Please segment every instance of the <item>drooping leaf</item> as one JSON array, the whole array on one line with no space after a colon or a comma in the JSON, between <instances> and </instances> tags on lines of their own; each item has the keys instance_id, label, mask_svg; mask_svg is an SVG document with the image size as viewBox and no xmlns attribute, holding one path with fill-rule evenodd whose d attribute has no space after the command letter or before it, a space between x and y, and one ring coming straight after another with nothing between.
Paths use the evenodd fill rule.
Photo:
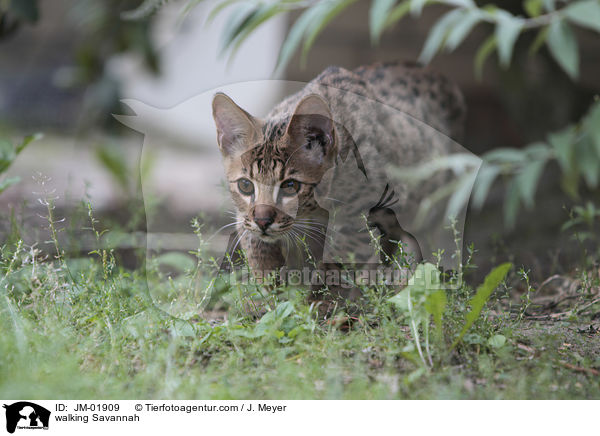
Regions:
<instances>
[{"instance_id":1,"label":"drooping leaf","mask_svg":"<svg viewBox=\"0 0 600 436\"><path fill-rule=\"evenodd\" d=\"M491 163L521 163L527 160L527 155L521 150L509 148L499 148L486 153L484 156L484 160Z\"/></svg>"},{"instance_id":2,"label":"drooping leaf","mask_svg":"<svg viewBox=\"0 0 600 436\"><path fill-rule=\"evenodd\" d=\"M420 16L421 13L423 8L427 2L427 0L410 0L410 10L412 15L416 17Z\"/></svg>"},{"instance_id":3,"label":"drooping leaf","mask_svg":"<svg viewBox=\"0 0 600 436\"><path fill-rule=\"evenodd\" d=\"M536 37L529 48L528 52L530 56L532 56L537 53L542 46L546 43L549 27L547 26L539 30L536 36Z\"/></svg>"},{"instance_id":4,"label":"drooping leaf","mask_svg":"<svg viewBox=\"0 0 600 436\"><path fill-rule=\"evenodd\" d=\"M475 75L477 80L481 80L484 66L486 60L492 52L496 49L497 45L497 39L495 35L491 35L483 42L476 53L474 65L475 65Z\"/></svg>"},{"instance_id":5,"label":"drooping leaf","mask_svg":"<svg viewBox=\"0 0 600 436\"><path fill-rule=\"evenodd\" d=\"M427 38L419 58L419 63L428 64L443 46L448 33L452 28L455 25L462 19L465 13L462 9L456 9L446 13L440 18L430 30Z\"/></svg>"},{"instance_id":6,"label":"drooping leaf","mask_svg":"<svg viewBox=\"0 0 600 436\"><path fill-rule=\"evenodd\" d=\"M482 20L483 16L482 12L477 9L469 9L458 23L452 28L447 37L445 45L446 49L451 52L457 48L476 25Z\"/></svg>"},{"instance_id":7,"label":"drooping leaf","mask_svg":"<svg viewBox=\"0 0 600 436\"><path fill-rule=\"evenodd\" d=\"M410 0L404 0L403 2L392 9L387 18L385 24L384 28L387 28L401 19L410 11Z\"/></svg>"},{"instance_id":8,"label":"drooping leaf","mask_svg":"<svg viewBox=\"0 0 600 436\"><path fill-rule=\"evenodd\" d=\"M292 56L300 46L305 35L313 22L323 13L325 6L325 2L318 2L303 12L301 16L297 19L291 28L283 44L279 53L277 64L274 74L279 75L287 65Z\"/></svg>"},{"instance_id":9,"label":"drooping leaf","mask_svg":"<svg viewBox=\"0 0 600 436\"><path fill-rule=\"evenodd\" d=\"M449 199L446 212L446 216L450 218L456 218L462 210L466 210L467 205L472 192L477 173L474 172L463 175L458 183L456 188Z\"/></svg>"},{"instance_id":10,"label":"drooping leaf","mask_svg":"<svg viewBox=\"0 0 600 436\"><path fill-rule=\"evenodd\" d=\"M494 181L500 173L501 170L499 166L484 163L481 167L477 175L476 182L473 188L473 206L478 209L481 209L487 197L489 191Z\"/></svg>"},{"instance_id":11,"label":"drooping leaf","mask_svg":"<svg viewBox=\"0 0 600 436\"><path fill-rule=\"evenodd\" d=\"M373 0L369 13L369 18L370 36L372 42L378 42L381 35L386 26L388 17L397 0Z\"/></svg>"},{"instance_id":12,"label":"drooping leaf","mask_svg":"<svg viewBox=\"0 0 600 436\"><path fill-rule=\"evenodd\" d=\"M522 169L520 174L515 178L522 200L526 207L532 208L534 203L534 197L538 182L543 172L543 170L546 164L546 159L541 159L537 160L533 160L524 167Z\"/></svg>"},{"instance_id":13,"label":"drooping leaf","mask_svg":"<svg viewBox=\"0 0 600 436\"><path fill-rule=\"evenodd\" d=\"M522 29L524 23L523 19L514 16L507 12L499 9L496 14L497 23L495 31L497 42L500 65L505 68L509 66L514 46L518 36Z\"/></svg>"},{"instance_id":14,"label":"drooping leaf","mask_svg":"<svg viewBox=\"0 0 600 436\"><path fill-rule=\"evenodd\" d=\"M0 194L1 194L7 189L12 186L16 184L20 181L20 177L12 177L4 180L0 181Z\"/></svg>"},{"instance_id":15,"label":"drooping leaf","mask_svg":"<svg viewBox=\"0 0 600 436\"><path fill-rule=\"evenodd\" d=\"M325 0L321 2L325 10L319 15L309 25L302 50L302 64L306 63L306 57L317 37L329 22L350 5L358 0Z\"/></svg>"},{"instance_id":16,"label":"drooping leaf","mask_svg":"<svg viewBox=\"0 0 600 436\"><path fill-rule=\"evenodd\" d=\"M6 170L12 163L16 157L15 149L13 145L10 141L6 140L0 139L0 174Z\"/></svg>"},{"instance_id":17,"label":"drooping leaf","mask_svg":"<svg viewBox=\"0 0 600 436\"><path fill-rule=\"evenodd\" d=\"M16 146L16 153L17 155L23 151L29 144L42 138L44 134L40 133L34 133L36 134L29 135L25 137L24 138L21 142L21 143Z\"/></svg>"},{"instance_id":18,"label":"drooping leaf","mask_svg":"<svg viewBox=\"0 0 600 436\"><path fill-rule=\"evenodd\" d=\"M245 26L259 10L260 6L255 4L252 2L242 2L231 12L224 26L221 36L220 52L223 53L228 48L229 48L238 35L242 32Z\"/></svg>"},{"instance_id":19,"label":"drooping leaf","mask_svg":"<svg viewBox=\"0 0 600 436\"><path fill-rule=\"evenodd\" d=\"M579 62L578 43L570 25L564 20L557 19L550 24L547 40L548 47L550 52L556 61L567 74L573 79L577 78L579 73Z\"/></svg>"},{"instance_id":20,"label":"drooping leaf","mask_svg":"<svg viewBox=\"0 0 600 436\"><path fill-rule=\"evenodd\" d=\"M600 173L600 155L597 154L593 141L588 135L577 143L575 150L575 159L580 170L587 184L590 188L596 188L598 184Z\"/></svg>"},{"instance_id":21,"label":"drooping leaf","mask_svg":"<svg viewBox=\"0 0 600 436\"><path fill-rule=\"evenodd\" d=\"M582 1L578 1L570 4L563 11L570 21L584 27L600 32L600 1L596 0L586 0Z\"/></svg>"},{"instance_id":22,"label":"drooping leaf","mask_svg":"<svg viewBox=\"0 0 600 436\"><path fill-rule=\"evenodd\" d=\"M512 265L511 263L504 263L495 268L487 275L482 284L478 287L475 295L469 302L471 309L465 317L465 323L459 335L451 346L452 349L457 345L480 315L486 303L495 289L496 289L505 278Z\"/></svg>"},{"instance_id":23,"label":"drooping leaf","mask_svg":"<svg viewBox=\"0 0 600 436\"><path fill-rule=\"evenodd\" d=\"M571 126L559 132L548 134L548 143L553 147L554 152L561 169L565 172L569 171L572 166L574 148L572 145L574 142L576 133L575 128Z\"/></svg>"},{"instance_id":24,"label":"drooping leaf","mask_svg":"<svg viewBox=\"0 0 600 436\"><path fill-rule=\"evenodd\" d=\"M237 51L245 40L261 25L276 15L286 10L278 3L270 3L266 4L260 5L248 19L244 22L243 26L238 33L230 43L231 48L231 57L235 56Z\"/></svg>"},{"instance_id":25,"label":"drooping leaf","mask_svg":"<svg viewBox=\"0 0 600 436\"><path fill-rule=\"evenodd\" d=\"M207 23L211 23L221 12L232 4L240 2L242 0L226 0L218 2L218 3L210 12L206 20Z\"/></svg>"},{"instance_id":26,"label":"drooping leaf","mask_svg":"<svg viewBox=\"0 0 600 436\"><path fill-rule=\"evenodd\" d=\"M600 101L597 101L588 112L583 122L583 128L590 136L595 146L596 151L599 158L600 158Z\"/></svg>"}]
</instances>

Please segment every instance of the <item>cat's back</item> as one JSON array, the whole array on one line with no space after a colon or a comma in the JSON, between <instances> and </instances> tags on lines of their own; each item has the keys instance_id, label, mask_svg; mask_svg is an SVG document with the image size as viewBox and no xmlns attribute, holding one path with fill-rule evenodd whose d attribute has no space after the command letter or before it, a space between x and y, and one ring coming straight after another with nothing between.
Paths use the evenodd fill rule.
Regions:
<instances>
[{"instance_id":1,"label":"cat's back","mask_svg":"<svg viewBox=\"0 0 600 436\"><path fill-rule=\"evenodd\" d=\"M285 99L269 114L268 119L279 119L289 117L298 102L309 93L316 93L324 97L330 104L334 117L351 124L358 118L365 120L366 101L377 102L398 111L398 115L405 114L460 142L462 138L465 113L464 99L458 87L444 76L412 64L396 62L369 64L352 70L334 66L328 67L309 83L302 91Z\"/></svg>"},{"instance_id":2,"label":"cat's back","mask_svg":"<svg viewBox=\"0 0 600 436\"><path fill-rule=\"evenodd\" d=\"M379 63L360 67L352 71L365 82L374 98L383 103L411 116L458 141L462 139L464 119L466 110L463 96L458 86L444 76L413 64L394 62L390 63Z\"/></svg>"}]
</instances>

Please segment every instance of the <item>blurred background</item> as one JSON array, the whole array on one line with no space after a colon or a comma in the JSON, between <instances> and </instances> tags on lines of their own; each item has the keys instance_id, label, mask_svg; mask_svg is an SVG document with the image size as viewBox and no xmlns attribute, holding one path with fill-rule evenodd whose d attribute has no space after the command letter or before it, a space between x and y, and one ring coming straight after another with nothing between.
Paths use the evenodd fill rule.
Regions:
<instances>
[{"instance_id":1,"label":"blurred background","mask_svg":"<svg viewBox=\"0 0 600 436\"><path fill-rule=\"evenodd\" d=\"M42 131L43 137L32 142L18 157L5 175L22 179L0 195L0 236L11 228L10 213L28 230L22 235L28 243L47 240L40 198L53 198L57 217L67 217L65 226L85 227L72 218L77 210L84 210L81 199L89 199L100 222L108 229L120 225L123 233L113 241L125 264L138 262L128 251L145 245L149 222L155 232L168 234L188 228L191 219L201 213L213 230L227 223L230 206L222 184L223 173L210 114L210 100L215 91L224 90L253 114L265 115L271 106L299 85L280 81L264 82L269 79L308 82L330 64L350 68L377 61L417 59L431 26L447 8L434 6L426 8L419 19L406 18L383 34L379 45L373 45L369 36L369 1L358 1L333 20L318 37L303 65L298 54L278 76L273 76L281 45L297 14L284 14L262 24L241 46L234 56L223 55L223 34L227 28L227 16L222 13L207 23L214 2L202 2L190 9L190 2L166 1L152 13L140 13L140 0L98 2L89 0L0 1L0 137L13 140ZM527 56L534 35L525 35L517 41L510 69L500 68L493 56L485 65L481 80L476 80L472 58L489 31L479 25L453 54L439 54L429 66L457 82L467 99L468 115L464 147L477 155L502 147L520 148L580 119L600 90L600 52L591 31L577 29L581 62L579 81L570 80L542 46L537 56ZM530 265L537 276L570 270L576 243L561 232L572 200L562 192L556 168L549 167L542 176L533 210L520 210L515 228L505 229L502 214L503 190L495 186L483 208L467 215L465 243L475 243L482 272L487 265L507 258ZM521 13L522 1L506 0L501 6L515 14ZM219 236L221 245L226 244L227 234ZM112 114L125 115L119 122ZM85 236L79 242L85 251ZM584 191L581 196L597 194Z\"/></svg>"}]
</instances>

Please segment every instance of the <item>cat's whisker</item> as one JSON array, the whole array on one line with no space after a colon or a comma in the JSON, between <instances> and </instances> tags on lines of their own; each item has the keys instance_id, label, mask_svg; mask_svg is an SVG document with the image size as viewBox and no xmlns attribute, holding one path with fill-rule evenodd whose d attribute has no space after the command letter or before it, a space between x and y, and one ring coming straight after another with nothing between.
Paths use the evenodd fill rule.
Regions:
<instances>
[{"instance_id":1,"label":"cat's whisker","mask_svg":"<svg viewBox=\"0 0 600 436\"><path fill-rule=\"evenodd\" d=\"M233 254L234 255L238 245L239 245L241 241L248 231L249 230L244 230L237 238L237 240L234 245L232 250L231 251L231 255L233 258Z\"/></svg>"},{"instance_id":2,"label":"cat's whisker","mask_svg":"<svg viewBox=\"0 0 600 436\"><path fill-rule=\"evenodd\" d=\"M325 228L322 228L313 224L307 223L295 223L294 225L298 227L305 228L317 231L323 234L325 234Z\"/></svg>"},{"instance_id":3,"label":"cat's whisker","mask_svg":"<svg viewBox=\"0 0 600 436\"><path fill-rule=\"evenodd\" d=\"M335 229L329 228L325 231L322 229L316 228L311 226L307 226L303 224L294 224L299 228L305 230L309 229L310 230L326 237L329 235L331 236L335 235L339 237L343 236L337 231Z\"/></svg>"},{"instance_id":4,"label":"cat's whisker","mask_svg":"<svg viewBox=\"0 0 600 436\"><path fill-rule=\"evenodd\" d=\"M328 200L335 201L342 204L348 204L347 202L337 199L330 197L324 197L324 199Z\"/></svg>"},{"instance_id":5,"label":"cat's whisker","mask_svg":"<svg viewBox=\"0 0 600 436\"><path fill-rule=\"evenodd\" d=\"M308 229L303 229L299 228L297 229L301 231L302 235L306 236L312 239L318 244L322 246L326 246L327 242L325 238L319 237L315 234L309 232ZM291 229L292 232L297 234L295 229Z\"/></svg>"},{"instance_id":6,"label":"cat's whisker","mask_svg":"<svg viewBox=\"0 0 600 436\"><path fill-rule=\"evenodd\" d=\"M214 232L214 233L209 239L209 240L215 237L218 233L227 228L236 225L240 224L244 221L235 221L235 222L227 224L223 226Z\"/></svg>"},{"instance_id":7,"label":"cat's whisker","mask_svg":"<svg viewBox=\"0 0 600 436\"><path fill-rule=\"evenodd\" d=\"M306 219L300 218L298 218L294 221L297 222L312 224L318 225L322 227L327 227L327 224L323 223L322 222L318 220Z\"/></svg>"},{"instance_id":8,"label":"cat's whisker","mask_svg":"<svg viewBox=\"0 0 600 436\"><path fill-rule=\"evenodd\" d=\"M307 235L313 236L316 240L322 240L326 239L326 234L318 232L318 231L308 228L303 228L298 226L297 229L299 230L303 233Z\"/></svg>"}]
</instances>

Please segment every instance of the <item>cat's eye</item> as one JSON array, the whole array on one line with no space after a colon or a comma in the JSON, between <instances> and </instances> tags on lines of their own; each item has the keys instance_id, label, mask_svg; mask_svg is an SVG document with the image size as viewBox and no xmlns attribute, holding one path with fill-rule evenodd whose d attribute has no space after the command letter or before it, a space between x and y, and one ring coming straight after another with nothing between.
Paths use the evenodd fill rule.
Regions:
<instances>
[{"instance_id":1,"label":"cat's eye","mask_svg":"<svg viewBox=\"0 0 600 436\"><path fill-rule=\"evenodd\" d=\"M254 187L253 183L249 180L245 178L244 178L237 180L237 187L241 194L248 196L254 194Z\"/></svg>"},{"instance_id":2,"label":"cat's eye","mask_svg":"<svg viewBox=\"0 0 600 436\"><path fill-rule=\"evenodd\" d=\"M291 196L296 195L299 191L301 186L300 182L297 181L292 179L290 179L283 182L280 187L280 193L284 196Z\"/></svg>"}]
</instances>

